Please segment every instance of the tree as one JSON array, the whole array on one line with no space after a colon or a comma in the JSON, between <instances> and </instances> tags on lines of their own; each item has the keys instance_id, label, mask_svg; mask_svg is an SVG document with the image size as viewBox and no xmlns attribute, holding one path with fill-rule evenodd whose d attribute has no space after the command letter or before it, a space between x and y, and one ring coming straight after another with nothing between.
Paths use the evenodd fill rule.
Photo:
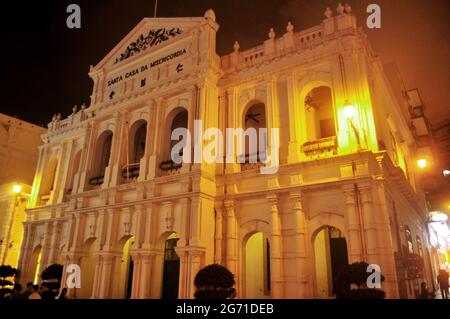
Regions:
<instances>
[{"instance_id":1,"label":"tree","mask_svg":"<svg viewBox=\"0 0 450 319\"><path fill-rule=\"evenodd\" d=\"M234 296L235 292L233 286L235 282L234 276L227 268L217 264L212 264L205 267L198 272L194 280L194 284L198 290L195 293L195 299L226 299Z\"/></svg>"},{"instance_id":2,"label":"tree","mask_svg":"<svg viewBox=\"0 0 450 319\"><path fill-rule=\"evenodd\" d=\"M7 294L12 292L12 288L8 288L14 285L15 275L16 277L18 273L17 269L16 269L9 265L0 265L0 298L2 298Z\"/></svg>"},{"instance_id":3,"label":"tree","mask_svg":"<svg viewBox=\"0 0 450 319\"><path fill-rule=\"evenodd\" d=\"M51 290L56 291L60 288L62 275L63 271L63 265L57 264L53 264L51 265L50 265L42 272L41 277L43 281L43 285Z\"/></svg>"},{"instance_id":4,"label":"tree","mask_svg":"<svg viewBox=\"0 0 450 319\"><path fill-rule=\"evenodd\" d=\"M366 283L368 278L372 273L367 271L369 265L365 262L357 262L350 264L343 267L338 274L336 281L335 293L338 299L383 299L385 296L385 292L379 289L368 288ZM380 273L380 281L383 282L386 278ZM351 285L357 286L357 289L352 289Z\"/></svg>"}]
</instances>

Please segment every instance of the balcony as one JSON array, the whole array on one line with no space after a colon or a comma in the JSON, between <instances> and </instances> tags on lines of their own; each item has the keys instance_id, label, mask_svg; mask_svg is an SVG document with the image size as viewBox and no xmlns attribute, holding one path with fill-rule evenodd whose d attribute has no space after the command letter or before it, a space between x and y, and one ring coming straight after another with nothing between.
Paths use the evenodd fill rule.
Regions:
<instances>
[{"instance_id":1,"label":"balcony","mask_svg":"<svg viewBox=\"0 0 450 319\"><path fill-rule=\"evenodd\" d=\"M99 177L94 177L89 179L89 185L96 186L102 185L104 181L104 176L97 176Z\"/></svg>"},{"instance_id":2,"label":"balcony","mask_svg":"<svg viewBox=\"0 0 450 319\"><path fill-rule=\"evenodd\" d=\"M125 179L130 179L135 180L138 178L140 171L140 163L135 163L127 165L126 165L122 167L122 177Z\"/></svg>"},{"instance_id":3,"label":"balcony","mask_svg":"<svg viewBox=\"0 0 450 319\"><path fill-rule=\"evenodd\" d=\"M312 141L305 142L302 146L302 151L308 156L316 156L320 157L320 155L327 156L336 155L337 151L337 140L336 136L328 137Z\"/></svg>"},{"instance_id":4,"label":"balcony","mask_svg":"<svg viewBox=\"0 0 450 319\"><path fill-rule=\"evenodd\" d=\"M258 169L262 166L264 166L263 161L267 160L266 159L266 154L265 152L262 152L258 153L254 153L242 155L238 156L238 162L241 163L241 171L256 169Z\"/></svg>"},{"instance_id":5,"label":"balcony","mask_svg":"<svg viewBox=\"0 0 450 319\"><path fill-rule=\"evenodd\" d=\"M162 175L166 176L167 175L174 175L179 174L182 166L182 163L176 163L172 161L174 160L169 160L161 162L159 167L163 173Z\"/></svg>"}]
</instances>

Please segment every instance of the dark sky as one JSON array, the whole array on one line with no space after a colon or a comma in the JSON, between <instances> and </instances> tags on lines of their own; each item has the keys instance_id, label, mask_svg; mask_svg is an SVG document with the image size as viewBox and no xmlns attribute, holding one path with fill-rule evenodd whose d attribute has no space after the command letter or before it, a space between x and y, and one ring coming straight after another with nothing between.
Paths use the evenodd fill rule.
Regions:
<instances>
[{"instance_id":1,"label":"dark sky","mask_svg":"<svg viewBox=\"0 0 450 319\"><path fill-rule=\"evenodd\" d=\"M48 123L54 113L70 114L73 104L88 103L93 84L88 75L89 65L98 63L142 18L153 16L154 0L47 0L43 1L17 1L1 10L1 34L2 47L0 51L2 67L1 78L2 97L0 111L39 124ZM396 62L408 88L419 88L429 117L434 122L447 118L450 110L449 77L449 26L450 0L347 0L358 19L359 25L364 27L375 50L384 62ZM323 18L323 12L326 6L330 6L334 12L338 1L322 0L307 1L295 0L159 0L158 17L202 16L207 8L214 8L219 26L217 50L219 54L229 53L235 40L239 41L243 50L259 44L266 39L269 28L274 27L278 35L284 34L287 21L292 21L297 31L319 24ZM381 6L382 29L369 30L364 26L367 17L366 8L369 3L377 3ZM71 2L81 6L81 29L67 29L66 24L66 8Z\"/></svg>"}]
</instances>

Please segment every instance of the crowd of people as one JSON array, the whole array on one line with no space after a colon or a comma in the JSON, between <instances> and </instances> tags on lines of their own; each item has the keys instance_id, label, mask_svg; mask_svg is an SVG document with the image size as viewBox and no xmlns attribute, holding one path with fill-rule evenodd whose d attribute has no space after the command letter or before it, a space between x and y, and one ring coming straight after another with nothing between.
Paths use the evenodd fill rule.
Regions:
<instances>
[{"instance_id":1,"label":"crowd of people","mask_svg":"<svg viewBox=\"0 0 450 319\"><path fill-rule=\"evenodd\" d=\"M234 275L226 268L219 265L215 264L207 266L200 271L195 278L194 283L196 288L195 299L234 299L236 295ZM56 291L50 289L44 285L39 285L28 282L24 291L21 284L15 284L11 293L7 294L4 298L17 300L30 299L40 299L44 300L63 299L67 299L67 287ZM441 268L437 277L438 282L442 299L448 299L449 291L449 273ZM424 299L435 298L435 293L429 290L426 283L422 281L420 292L417 298Z\"/></svg>"},{"instance_id":2,"label":"crowd of people","mask_svg":"<svg viewBox=\"0 0 450 319\"><path fill-rule=\"evenodd\" d=\"M26 286L27 286L24 291L21 284L15 284L11 293L5 296L6 299L20 300L29 299L41 299L45 300L62 299L67 299L67 288L64 288L57 292L54 291L43 285L40 286L29 281Z\"/></svg>"}]
</instances>

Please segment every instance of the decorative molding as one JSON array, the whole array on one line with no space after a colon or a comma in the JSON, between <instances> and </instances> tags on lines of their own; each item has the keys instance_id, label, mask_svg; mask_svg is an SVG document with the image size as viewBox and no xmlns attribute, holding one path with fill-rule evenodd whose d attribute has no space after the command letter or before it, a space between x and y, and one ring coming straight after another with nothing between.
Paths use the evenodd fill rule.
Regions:
<instances>
[{"instance_id":1,"label":"decorative molding","mask_svg":"<svg viewBox=\"0 0 450 319\"><path fill-rule=\"evenodd\" d=\"M172 37L182 34L182 30L179 28L173 28L169 29L163 28L158 29L153 29L149 30L147 37L142 34L133 42L129 45L127 47L124 52L120 54L120 58L118 56L113 64L115 64L135 55L145 50L149 47L157 46L157 45L168 40Z\"/></svg>"}]
</instances>

